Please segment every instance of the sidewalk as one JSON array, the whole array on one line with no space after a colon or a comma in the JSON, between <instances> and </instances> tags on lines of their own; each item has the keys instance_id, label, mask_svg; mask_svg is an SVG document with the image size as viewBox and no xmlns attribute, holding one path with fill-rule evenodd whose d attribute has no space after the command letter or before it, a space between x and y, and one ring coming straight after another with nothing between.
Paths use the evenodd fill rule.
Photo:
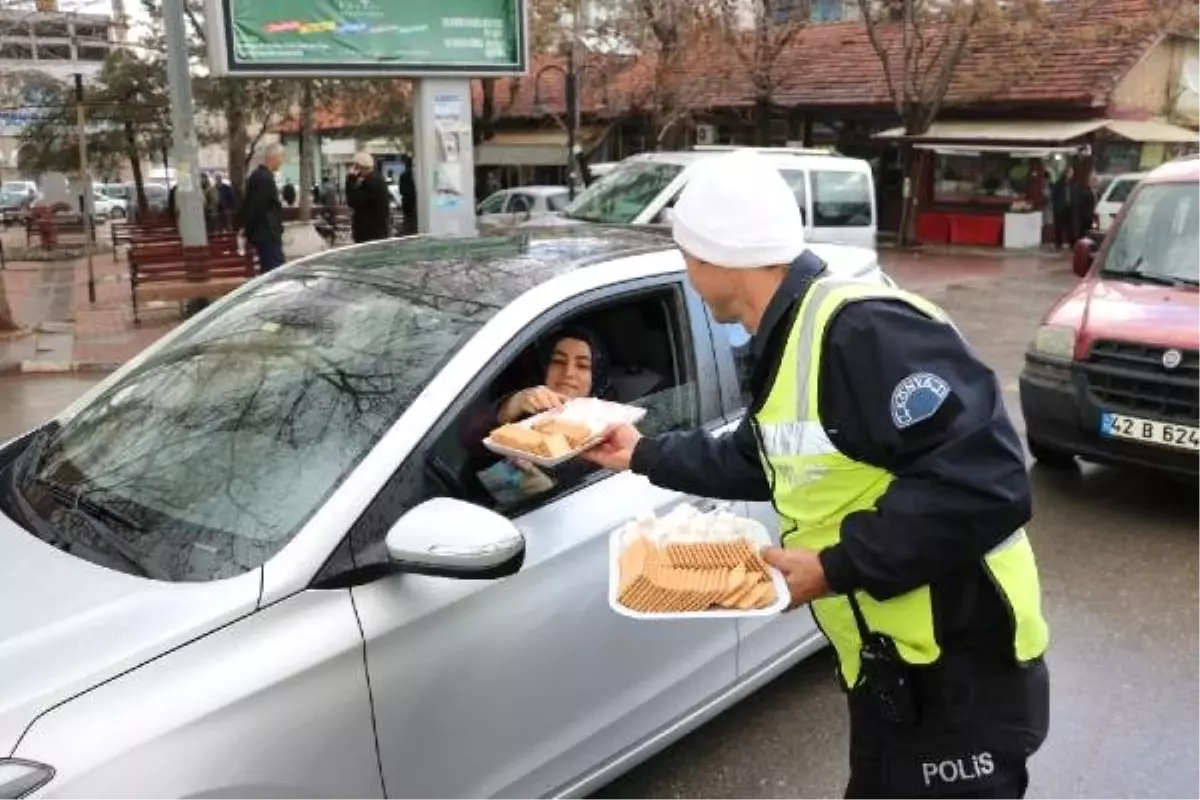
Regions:
<instances>
[{"instance_id":1,"label":"sidewalk","mask_svg":"<svg viewBox=\"0 0 1200 800\"><path fill-rule=\"evenodd\" d=\"M169 331L181 321L176 304L143 309L141 326L133 323L126 261L116 262L112 252L93 256L96 298L95 304L89 301L87 262L85 258L53 262L9 261L0 273L15 320L27 330L14 335L0 336L0 372L52 372L111 371ZM106 230L100 230L100 242L104 241Z\"/></svg>"},{"instance_id":2,"label":"sidewalk","mask_svg":"<svg viewBox=\"0 0 1200 800\"><path fill-rule=\"evenodd\" d=\"M0 337L0 372L110 372L182 322L176 303L143 306L140 326L133 323L126 261L116 262L111 252L95 256L96 303L89 302L86 259L62 262L10 262L0 274L17 323L30 329L24 336ZM1016 254L975 249L931 248L904 250L884 247L879 254L885 270L901 285L919 292L952 285L1070 270L1069 256L1050 252Z\"/></svg>"}]
</instances>

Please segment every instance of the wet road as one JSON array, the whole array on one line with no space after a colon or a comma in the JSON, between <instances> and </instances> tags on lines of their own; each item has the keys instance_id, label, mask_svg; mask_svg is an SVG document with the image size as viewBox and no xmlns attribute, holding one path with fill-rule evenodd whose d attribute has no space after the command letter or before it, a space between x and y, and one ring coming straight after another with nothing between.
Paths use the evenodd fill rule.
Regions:
<instances>
[{"instance_id":1,"label":"wet road","mask_svg":"<svg viewBox=\"0 0 1200 800\"><path fill-rule=\"evenodd\" d=\"M1031 762L1030 797L1196 797L1200 778L1196 762L1200 739L1198 688L1198 495L1196 482L1175 482L1127 470L1086 465L1080 472L1060 474L1034 466L1035 516L1028 529L1039 560L1051 633L1052 719L1049 740ZM832 677L833 662L827 650L597 794L605 798L742 797L840 797L848 774L845 705ZM1029 276L1004 275L922 291L947 309L981 356L999 372L1013 419L1022 430L1016 384L1024 350L1044 310L1075 280L1069 273Z\"/></svg>"},{"instance_id":2,"label":"wet road","mask_svg":"<svg viewBox=\"0 0 1200 800\"><path fill-rule=\"evenodd\" d=\"M1039 557L1053 639L1050 665L1054 689L1050 739L1031 764L1031 797L1197 797L1200 702L1198 696L1197 488L1194 482L1174 482L1121 469L1087 466L1077 473L1057 474L1034 467L1035 517L1028 529ZM847 774L845 708L832 679L832 662L827 651L796 668L740 705L597 794L601 797L840 797ZM1010 410L1021 426L1015 386L1023 350L1044 310L1074 279L1068 274L999 274L940 287L916 286L948 309L982 356L1000 372ZM0 439L32 427L91 385L91 377L0 377Z\"/></svg>"}]
</instances>

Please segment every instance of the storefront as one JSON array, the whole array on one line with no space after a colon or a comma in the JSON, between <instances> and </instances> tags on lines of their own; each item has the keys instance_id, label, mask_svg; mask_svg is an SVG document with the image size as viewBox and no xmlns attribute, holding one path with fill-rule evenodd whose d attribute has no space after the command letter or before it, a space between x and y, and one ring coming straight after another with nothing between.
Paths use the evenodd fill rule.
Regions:
<instances>
[{"instance_id":1,"label":"storefront","mask_svg":"<svg viewBox=\"0 0 1200 800\"><path fill-rule=\"evenodd\" d=\"M1065 164L1086 152L1085 137L1104 124L1102 120L1066 122L1023 121L938 122L923 135L905 136L902 128L884 131L875 138L908 144L922 163L921 179L915 187L918 202L915 229L917 238L924 243L1004 247L1019 249L1038 247L1043 240L1047 187Z\"/></svg>"},{"instance_id":2,"label":"storefront","mask_svg":"<svg viewBox=\"0 0 1200 800\"><path fill-rule=\"evenodd\" d=\"M1077 181L1086 182L1093 173L1135 172L1147 165L1147 157L1159 163L1172 157L1179 148L1195 145L1195 132L1161 122L1097 119L1080 121L1024 121L938 122L923 135L905 136L902 128L885 131L875 137L911 147L921 164L920 179L914 188L918 202L915 229L918 240L926 243L1004 247L1014 249L1036 248L1050 234L1049 188L1068 166L1074 169Z\"/></svg>"}]
</instances>

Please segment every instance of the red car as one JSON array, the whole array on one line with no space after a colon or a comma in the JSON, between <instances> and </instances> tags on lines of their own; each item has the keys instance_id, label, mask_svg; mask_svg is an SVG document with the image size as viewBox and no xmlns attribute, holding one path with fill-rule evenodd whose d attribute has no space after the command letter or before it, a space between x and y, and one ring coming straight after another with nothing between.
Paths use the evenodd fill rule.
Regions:
<instances>
[{"instance_id":1,"label":"red car","mask_svg":"<svg viewBox=\"0 0 1200 800\"><path fill-rule=\"evenodd\" d=\"M1031 456L1049 466L1072 466L1075 458L1104 463L1123 463L1190 475L1200 472L1200 359L1200 159L1193 157L1166 164L1150 173L1133 192L1107 235L1096 233L1076 244L1074 270L1083 280L1055 304L1046 316L1027 352L1020 380L1020 396Z\"/></svg>"}]
</instances>

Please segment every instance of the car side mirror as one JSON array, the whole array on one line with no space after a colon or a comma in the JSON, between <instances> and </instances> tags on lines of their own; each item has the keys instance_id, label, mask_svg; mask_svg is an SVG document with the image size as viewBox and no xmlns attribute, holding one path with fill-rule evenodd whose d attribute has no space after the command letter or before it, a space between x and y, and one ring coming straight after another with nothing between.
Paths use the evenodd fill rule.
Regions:
<instances>
[{"instance_id":1,"label":"car side mirror","mask_svg":"<svg viewBox=\"0 0 1200 800\"><path fill-rule=\"evenodd\" d=\"M1087 276L1093 264L1100 245L1094 238L1087 235L1076 242L1073 249L1072 270L1080 278Z\"/></svg>"},{"instance_id":2,"label":"car side mirror","mask_svg":"<svg viewBox=\"0 0 1200 800\"><path fill-rule=\"evenodd\" d=\"M417 570L465 576L492 571L514 561L524 550L524 537L510 520L490 510L454 498L438 497L424 502L404 514L390 529L386 538L387 553L392 562Z\"/></svg>"}]
</instances>

